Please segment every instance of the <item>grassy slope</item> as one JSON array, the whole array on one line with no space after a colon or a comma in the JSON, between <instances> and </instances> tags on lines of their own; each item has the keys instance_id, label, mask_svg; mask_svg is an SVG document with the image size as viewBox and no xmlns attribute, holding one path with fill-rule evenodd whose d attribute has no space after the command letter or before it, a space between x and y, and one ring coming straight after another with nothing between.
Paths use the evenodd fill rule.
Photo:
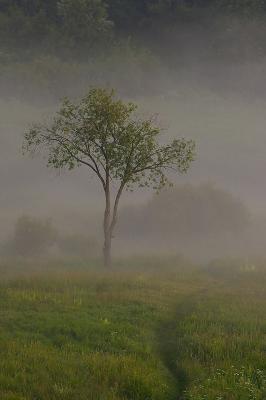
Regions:
<instances>
[{"instance_id":1,"label":"grassy slope","mask_svg":"<svg viewBox=\"0 0 266 400\"><path fill-rule=\"evenodd\" d=\"M113 400L174 400L182 393L188 400L262 400L266 398L265 366L266 296L265 291L266 271L239 272L229 279L226 275L221 276L179 268L175 270L167 266L164 272L149 267L144 273L141 268L132 272L119 270L109 273L59 270L55 272L26 273L23 278L14 277L2 283L0 289L0 400L86 400L90 399Z\"/></svg>"}]
</instances>

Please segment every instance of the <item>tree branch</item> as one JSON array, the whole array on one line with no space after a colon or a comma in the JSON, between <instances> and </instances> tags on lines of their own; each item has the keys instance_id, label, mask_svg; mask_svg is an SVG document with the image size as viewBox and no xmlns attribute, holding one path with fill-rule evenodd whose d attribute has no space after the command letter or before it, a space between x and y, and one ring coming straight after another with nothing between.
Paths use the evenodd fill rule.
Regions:
<instances>
[{"instance_id":1,"label":"tree branch","mask_svg":"<svg viewBox=\"0 0 266 400\"><path fill-rule=\"evenodd\" d=\"M100 172L96 163L95 162L95 166L94 166L90 163L80 158L71 151L64 141L61 140L61 138L53 138L51 137L47 140L49 141L53 141L62 145L69 155L73 158L78 162L84 165L85 165L94 171L100 180L103 186L103 187L105 191L106 185L105 187L105 182ZM63 140L66 138L62 138ZM73 145L72 143L71 141L71 145ZM76 148L77 150L79 149L77 148Z\"/></svg>"}]
</instances>

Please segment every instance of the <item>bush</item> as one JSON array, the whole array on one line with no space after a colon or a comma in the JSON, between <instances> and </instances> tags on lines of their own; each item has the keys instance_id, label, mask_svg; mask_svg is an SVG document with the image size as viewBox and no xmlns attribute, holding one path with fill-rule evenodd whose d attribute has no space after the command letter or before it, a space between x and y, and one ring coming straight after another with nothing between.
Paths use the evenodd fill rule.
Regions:
<instances>
[{"instance_id":1,"label":"bush","mask_svg":"<svg viewBox=\"0 0 266 400\"><path fill-rule=\"evenodd\" d=\"M5 246L5 252L9 255L28 257L39 256L44 254L48 252L49 248L55 243L57 235L55 230L50 219L44 219L44 220L32 217L26 216L21 216L17 221L15 225L14 232L12 236L8 241Z\"/></svg>"}]
</instances>

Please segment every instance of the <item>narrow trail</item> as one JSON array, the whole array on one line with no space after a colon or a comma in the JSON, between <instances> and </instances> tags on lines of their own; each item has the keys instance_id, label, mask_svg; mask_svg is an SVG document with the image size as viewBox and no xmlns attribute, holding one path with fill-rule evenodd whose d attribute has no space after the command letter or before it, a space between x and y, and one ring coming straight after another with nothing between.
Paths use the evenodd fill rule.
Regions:
<instances>
[{"instance_id":1,"label":"narrow trail","mask_svg":"<svg viewBox=\"0 0 266 400\"><path fill-rule=\"evenodd\" d=\"M177 397L172 400L182 400L184 392L187 388L189 384L189 380L187 372L178 364L178 361L181 357L178 339L182 333L179 330L179 325L182 320L193 312L197 304L198 299L206 290L200 290L190 296L188 296L179 303L177 303L173 311L168 316L168 318L163 321L158 328L157 332L158 346L158 350L162 361L176 382L177 392Z\"/></svg>"}]
</instances>

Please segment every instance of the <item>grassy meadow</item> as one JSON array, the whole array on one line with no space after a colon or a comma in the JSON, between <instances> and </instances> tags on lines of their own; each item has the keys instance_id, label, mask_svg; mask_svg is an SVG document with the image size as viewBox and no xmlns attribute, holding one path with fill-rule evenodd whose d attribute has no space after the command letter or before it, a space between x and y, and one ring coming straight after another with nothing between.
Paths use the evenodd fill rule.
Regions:
<instances>
[{"instance_id":1,"label":"grassy meadow","mask_svg":"<svg viewBox=\"0 0 266 400\"><path fill-rule=\"evenodd\" d=\"M46 265L2 264L0 270L0 400L7 400L236 400L266 400L266 269L263 264L248 266L240 262L217 262L210 266L195 267L179 259L159 260L134 259L121 261L110 271L105 271L98 265L51 263Z\"/></svg>"}]
</instances>

